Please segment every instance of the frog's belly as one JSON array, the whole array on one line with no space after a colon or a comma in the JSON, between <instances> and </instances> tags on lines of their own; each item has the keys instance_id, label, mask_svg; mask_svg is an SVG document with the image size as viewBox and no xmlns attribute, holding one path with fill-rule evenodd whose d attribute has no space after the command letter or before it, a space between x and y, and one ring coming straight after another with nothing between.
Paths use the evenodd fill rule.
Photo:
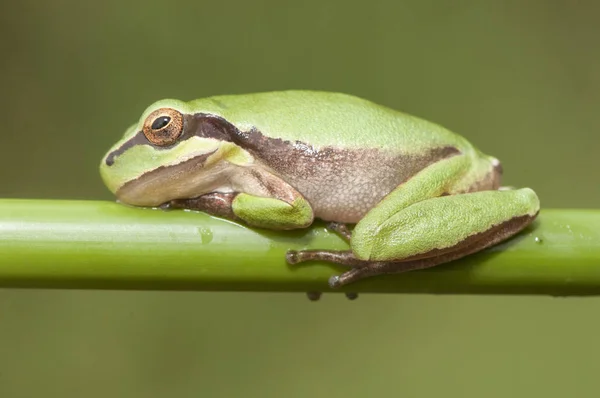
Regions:
<instances>
[{"instance_id":1,"label":"frog's belly","mask_svg":"<svg viewBox=\"0 0 600 398\"><path fill-rule=\"evenodd\" d=\"M296 187L310 203L315 213L315 217L328 221L333 221L345 223L357 223L372 208L378 204L381 200L404 180L398 173L380 174L377 179L373 179L371 173L355 173L351 175L341 174L331 174L324 178L320 178L312 183L308 183L299 181Z\"/></svg>"},{"instance_id":2,"label":"frog's belly","mask_svg":"<svg viewBox=\"0 0 600 398\"><path fill-rule=\"evenodd\" d=\"M426 166L428 162L415 162L414 158L409 160L398 156L372 156L368 153L354 153L354 157L345 156L333 162L323 162L308 169L304 169L306 178L298 177L295 173L284 177L310 202L316 217L328 221L335 221L345 223L356 223L365 216L368 211L375 206L388 194L401 184Z\"/></svg>"}]
</instances>

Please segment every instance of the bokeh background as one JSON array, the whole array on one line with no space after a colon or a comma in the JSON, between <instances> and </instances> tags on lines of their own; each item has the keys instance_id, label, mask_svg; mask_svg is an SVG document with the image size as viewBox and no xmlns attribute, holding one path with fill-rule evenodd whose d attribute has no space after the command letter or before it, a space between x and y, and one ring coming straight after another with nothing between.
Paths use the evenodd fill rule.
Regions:
<instances>
[{"instance_id":1,"label":"bokeh background","mask_svg":"<svg viewBox=\"0 0 600 398\"><path fill-rule=\"evenodd\" d=\"M535 188L544 207L599 208L600 92L600 3L577 1L325 1L136 1L23 0L3 3L0 15L0 197L96 199L112 200L96 170L103 154L152 101L167 97L190 99L212 95L295 88L339 91L354 94L438 122L467 137L484 151L503 160L507 184ZM316 304L297 294L248 294L0 290L0 397L190 397L207 396L282 397L350 397L391 396L414 397L596 397L600 388L598 373L600 300L595 298L473 297L387 295L365 295L351 303L341 295L328 295Z\"/></svg>"}]
</instances>

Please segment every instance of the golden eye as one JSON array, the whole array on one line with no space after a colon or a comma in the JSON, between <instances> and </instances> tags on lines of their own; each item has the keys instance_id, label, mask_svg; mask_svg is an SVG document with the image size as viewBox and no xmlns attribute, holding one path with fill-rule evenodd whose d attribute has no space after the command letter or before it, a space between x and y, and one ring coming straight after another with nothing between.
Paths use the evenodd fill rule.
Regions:
<instances>
[{"instance_id":1,"label":"golden eye","mask_svg":"<svg viewBox=\"0 0 600 398\"><path fill-rule=\"evenodd\" d=\"M151 113L146 119L143 126L143 133L150 143L159 146L167 146L173 144L179 137L183 130L183 115L179 112L170 108L161 108Z\"/></svg>"}]
</instances>

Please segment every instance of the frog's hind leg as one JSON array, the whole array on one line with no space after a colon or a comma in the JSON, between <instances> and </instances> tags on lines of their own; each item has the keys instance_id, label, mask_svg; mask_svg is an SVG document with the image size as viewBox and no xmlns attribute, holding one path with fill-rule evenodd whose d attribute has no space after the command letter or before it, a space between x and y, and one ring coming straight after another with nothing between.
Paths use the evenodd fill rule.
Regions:
<instances>
[{"instance_id":1,"label":"frog's hind leg","mask_svg":"<svg viewBox=\"0 0 600 398\"><path fill-rule=\"evenodd\" d=\"M346 241L346 243L350 243L352 234L346 224L337 222L329 222L326 228L337 233L342 239Z\"/></svg>"},{"instance_id":2,"label":"frog's hind leg","mask_svg":"<svg viewBox=\"0 0 600 398\"><path fill-rule=\"evenodd\" d=\"M403 272L430 267L460 258L495 244L517 233L533 221L539 210L539 201L535 193L527 188L515 190L497 190L497 165L488 159L475 159L471 156L456 155L436 162L422 170L391 192L362 218L353 230L350 243L351 251L329 251L325 250L292 252L288 253L288 262L293 264L304 261L317 260L332 262L352 268L345 273L330 280L330 286L337 287L374 275Z\"/></svg>"},{"instance_id":3,"label":"frog's hind leg","mask_svg":"<svg viewBox=\"0 0 600 398\"><path fill-rule=\"evenodd\" d=\"M428 257L418 258L418 255L401 261L378 262L364 261L363 266L352 269L338 276L332 276L329 280L329 285L333 288L337 288L368 277L383 274L389 274L400 273L427 268L452 261L477 252L501 242L520 231L530 224L534 217L528 216L519 216L505 223L497 225L485 232L462 244L457 245L450 250L435 250L439 254Z\"/></svg>"},{"instance_id":4,"label":"frog's hind leg","mask_svg":"<svg viewBox=\"0 0 600 398\"><path fill-rule=\"evenodd\" d=\"M339 287L374 275L398 273L431 267L454 260L479 251L496 244L516 234L532 222L539 210L539 203L535 194L529 188L511 191L488 191L432 198L414 204L398 212L378 226L369 247L362 246L358 254L354 243L351 251L332 251L320 250L293 252L287 259L292 263L315 260L332 262L353 268L341 275L332 277L330 281L331 287Z\"/></svg>"}]
</instances>

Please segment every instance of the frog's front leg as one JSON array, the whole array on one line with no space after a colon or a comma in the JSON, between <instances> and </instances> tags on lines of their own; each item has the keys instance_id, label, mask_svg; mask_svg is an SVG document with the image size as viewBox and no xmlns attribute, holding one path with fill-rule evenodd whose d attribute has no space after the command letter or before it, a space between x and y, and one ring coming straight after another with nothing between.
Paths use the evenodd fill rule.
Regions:
<instances>
[{"instance_id":1,"label":"frog's front leg","mask_svg":"<svg viewBox=\"0 0 600 398\"><path fill-rule=\"evenodd\" d=\"M163 207L169 208L197 210L202 211L211 215L235 221L240 221L233 212L232 207L232 203L237 193L230 193L212 192L195 198L187 199L177 199L167 202Z\"/></svg>"},{"instance_id":2,"label":"frog's front leg","mask_svg":"<svg viewBox=\"0 0 600 398\"><path fill-rule=\"evenodd\" d=\"M517 233L533 221L539 210L539 200L533 191L527 188L516 190L496 190L457 194L453 194L454 185L465 186L465 178L477 174L464 167L469 162L458 156L430 167L418 174L391 193L376 207L369 212L356 226L352 234L350 251L332 251L320 250L293 252L288 253L288 262L293 263L314 260L328 261L353 268L343 274L330 279L330 286L337 287L368 277L381 274L397 273L430 267L457 259L498 243Z\"/></svg>"},{"instance_id":3,"label":"frog's front leg","mask_svg":"<svg viewBox=\"0 0 600 398\"><path fill-rule=\"evenodd\" d=\"M170 208L190 209L202 211L212 215L232 220L237 222L248 221L243 219L238 215L245 211L251 214L260 214L256 209L252 209L253 205L259 204L263 201L259 201L248 200L248 204L246 209L234 206L235 199L241 194L237 192L224 193L222 192L212 192L195 198L187 199L180 199L172 200L165 205ZM306 226L305 224L312 221L312 209L308 218L306 215L307 209L300 206L293 207L295 202L306 203L300 200L300 194L290 187L282 190L285 186L283 183L276 183L277 189L273 186L268 189L272 192L284 192L286 193L275 198L268 198L276 201L271 201L278 209L285 205L276 202L278 201L286 203L285 198L291 199L292 205L287 204L288 210L287 214L291 213L293 216L286 216L277 218L279 222L278 226L289 227L290 225L289 219L297 220L298 227ZM350 232L344 224L331 223L329 228L337 231L348 243L350 239ZM267 223L272 228L275 221L272 212L266 222L261 218L257 221L255 216L255 223L260 223L263 225ZM318 301L321 296L321 292L307 292L307 297L312 301ZM349 292L346 295L348 299L353 300L359 296L355 293ZM275 182L275 180L268 178L261 178L261 181L268 181ZM281 221L284 221L282 226Z\"/></svg>"},{"instance_id":4,"label":"frog's front leg","mask_svg":"<svg viewBox=\"0 0 600 398\"><path fill-rule=\"evenodd\" d=\"M176 199L168 202L168 207L198 210L238 222L242 222L250 226L278 230L304 228L312 224L314 216L312 208L309 203L298 191L282 180L266 171L257 168L245 170L241 175L231 176L232 192L211 192L195 198L187 199Z\"/></svg>"}]
</instances>

